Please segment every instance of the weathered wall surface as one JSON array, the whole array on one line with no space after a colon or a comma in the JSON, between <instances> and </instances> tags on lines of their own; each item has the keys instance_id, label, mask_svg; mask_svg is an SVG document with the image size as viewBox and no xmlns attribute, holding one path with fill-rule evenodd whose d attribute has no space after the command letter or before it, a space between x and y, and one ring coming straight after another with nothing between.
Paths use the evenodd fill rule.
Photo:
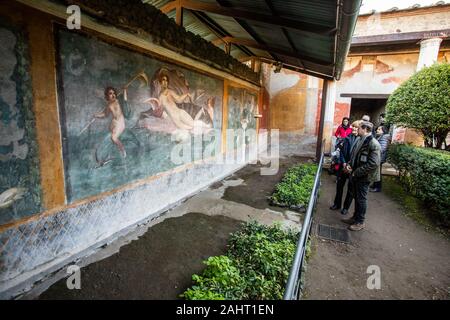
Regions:
<instances>
[{"instance_id":1,"label":"weathered wall surface","mask_svg":"<svg viewBox=\"0 0 450 320\"><path fill-rule=\"evenodd\" d=\"M352 98L342 97L341 94L380 94L389 95L393 93L397 87L416 72L419 55L418 53L392 54L369 56L352 56L347 58L345 68L341 80L337 82L336 97L336 104L334 120L334 131L341 124L342 118L350 116L350 110ZM396 141L403 141L417 145L423 145L423 139L414 130L398 130L393 138ZM449 62L448 57L448 52L443 51L439 53L438 62ZM351 119L352 121L358 119Z\"/></svg>"},{"instance_id":2,"label":"weathered wall surface","mask_svg":"<svg viewBox=\"0 0 450 320\"><path fill-rule=\"evenodd\" d=\"M305 128L306 90L307 81L306 80L306 75L283 69L280 73L272 73L270 80L271 110L271 129L278 129L281 131L298 131L303 132Z\"/></svg>"},{"instance_id":3,"label":"weathered wall surface","mask_svg":"<svg viewBox=\"0 0 450 320\"><path fill-rule=\"evenodd\" d=\"M269 110L270 114L270 129L278 129L280 132L279 137L280 155L302 155L313 156L315 148L320 112L320 100L322 84L322 80L296 72L285 69L282 69L280 73L275 73L269 69L270 71L267 79L267 92L269 96L270 106Z\"/></svg>"},{"instance_id":4,"label":"weathered wall surface","mask_svg":"<svg viewBox=\"0 0 450 320\"><path fill-rule=\"evenodd\" d=\"M361 16L358 19L354 34L354 37L361 37L383 35L390 35L394 37L403 33L413 33L418 32L423 33L424 38L441 37L440 30L447 34L450 27L450 4L388 12L370 14ZM411 76L415 71L419 54L420 46L418 42L416 49L407 49L410 54L400 53L395 56L390 55L390 59L380 60L395 69L387 72L391 76L388 78L383 78L384 84L391 84L392 87L390 91L388 86L380 86L377 82L377 77L372 78L376 84L373 92L366 93L378 93L382 91L387 94L392 93L398 85ZM423 138L413 130L399 128L395 131L394 140L407 142L419 145L423 145ZM351 99L341 99L338 102L335 125L342 116L348 115L347 109ZM438 62L449 62L449 51L440 50L438 57ZM349 63L353 63L353 68L345 67L350 72L354 72L354 64L357 60L363 58L355 55ZM405 56L410 56L417 53L417 57L412 58L410 62L405 61ZM377 52L381 52L379 48Z\"/></svg>"},{"instance_id":5,"label":"weathered wall surface","mask_svg":"<svg viewBox=\"0 0 450 320\"><path fill-rule=\"evenodd\" d=\"M336 93L336 105L334 119L334 131L341 124L342 118L350 116L351 98L340 96L343 94L391 94L400 84L411 76L415 71L418 59L418 54L413 53L411 54L370 56L356 56L348 57L346 62L345 67L341 80L337 82ZM358 119L351 119L352 121Z\"/></svg>"},{"instance_id":6,"label":"weathered wall surface","mask_svg":"<svg viewBox=\"0 0 450 320\"><path fill-rule=\"evenodd\" d=\"M281 155L295 155L314 156L319 126L322 88L324 80L282 68L280 73L273 72L273 68L270 64L262 63L262 88L260 114L263 116L259 123L260 128L267 128L270 130L279 130L279 146Z\"/></svg>"},{"instance_id":7,"label":"weathered wall surface","mask_svg":"<svg viewBox=\"0 0 450 320\"><path fill-rule=\"evenodd\" d=\"M258 98L255 93L242 88L232 86L228 86L228 129L232 129L236 130L243 129L251 129L256 130L256 120L254 116L257 111L257 100Z\"/></svg>"},{"instance_id":8,"label":"weathered wall surface","mask_svg":"<svg viewBox=\"0 0 450 320\"><path fill-rule=\"evenodd\" d=\"M50 272L105 243L139 223L159 218L166 209L243 166L245 162L229 164L214 160L225 155L229 88L239 88L232 96L239 98L239 104L232 117L254 129L258 127L253 115L258 109L259 88L248 82L184 57L177 60L178 55L124 31L83 17L85 25L81 33L64 29L65 21L57 17L65 16L65 7L51 6L51 15L13 2L0 4L0 22L11 16L12 27L0 27L0 37L13 39L0 49L1 69L8 71L0 75L1 128L0 147L2 179L20 180L17 186L31 189L29 178L38 197L33 208L11 207L16 216L0 211L4 219L0 225L0 297L9 298L18 294ZM170 164L173 148L182 154L195 155L200 151L200 157L181 157L185 162ZM4 174L12 165L3 161L8 157L7 161L25 161L19 172ZM15 43L30 46L28 70L26 55L20 55ZM2 141L14 137L19 147L16 151L14 141ZM28 152L24 158L20 152L26 145ZM193 136L203 137L198 146ZM25 73L22 78L17 77L16 70ZM104 90L110 85L116 90ZM14 105L13 96L19 97ZM26 75L28 71L31 78L31 83Z\"/></svg>"},{"instance_id":9,"label":"weathered wall surface","mask_svg":"<svg viewBox=\"0 0 450 320\"><path fill-rule=\"evenodd\" d=\"M450 5L427 8L421 8L413 10L403 10L398 12L384 13L377 13L370 15L359 16L354 34L355 37L388 34L394 34L402 32L418 32L450 29L450 10L448 9Z\"/></svg>"},{"instance_id":10,"label":"weathered wall surface","mask_svg":"<svg viewBox=\"0 0 450 320\"><path fill-rule=\"evenodd\" d=\"M356 94L371 95L376 94L389 95L404 81L408 79L416 70L421 45L417 44L417 50L409 50L408 53L389 54L387 46L384 54L378 54L353 55L347 58L344 71L340 80L336 82L336 100L334 106L334 114L331 119L325 121L324 131L327 139L329 133L333 134L341 122L343 117L349 117L352 98L340 96L344 94ZM271 73L269 90L270 96L270 127L280 129L280 147L291 145L285 148L289 153L300 148L289 143L299 144L303 135L317 135L319 130L322 82L315 78L284 70L277 74ZM388 13L359 16L355 30L354 37L394 34L409 32L419 32L450 29L450 14L449 5ZM421 145L421 137L411 130L398 130L395 139ZM438 57L438 62L449 62L449 51L441 50Z\"/></svg>"},{"instance_id":11,"label":"weathered wall surface","mask_svg":"<svg viewBox=\"0 0 450 320\"><path fill-rule=\"evenodd\" d=\"M248 132L252 132L256 133L257 125L257 121L254 116L258 110L257 100L258 98L255 92L252 92L243 88L232 86L228 86L228 100L227 107L228 111L227 122L227 133L234 137L227 137L227 148L229 152L233 149L242 147L244 143L248 146L251 137L246 136ZM230 144L231 140L234 143Z\"/></svg>"}]
</instances>

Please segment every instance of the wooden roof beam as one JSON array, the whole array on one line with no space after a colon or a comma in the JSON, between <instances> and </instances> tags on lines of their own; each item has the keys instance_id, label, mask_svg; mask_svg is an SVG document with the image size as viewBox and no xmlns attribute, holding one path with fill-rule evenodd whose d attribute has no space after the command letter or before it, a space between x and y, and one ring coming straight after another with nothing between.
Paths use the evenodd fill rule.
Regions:
<instances>
[{"instance_id":1,"label":"wooden roof beam","mask_svg":"<svg viewBox=\"0 0 450 320\"><path fill-rule=\"evenodd\" d=\"M311 71L307 69L297 66L289 65L291 64L282 63L283 67L283 68L302 73L308 75L323 79L332 80L334 78L330 75L323 74ZM253 58L262 62L270 64L275 64L280 62L265 57L255 56L251 58Z\"/></svg>"},{"instance_id":2,"label":"wooden roof beam","mask_svg":"<svg viewBox=\"0 0 450 320\"><path fill-rule=\"evenodd\" d=\"M208 16L205 13L196 11L192 11L193 16L201 23L207 27L211 32L219 38L219 39L230 35L230 34L225 31L224 29ZM236 47L248 56L252 56L253 54L249 49L243 46L241 46L237 45ZM230 49L231 52L231 46L229 49Z\"/></svg>"},{"instance_id":3,"label":"wooden roof beam","mask_svg":"<svg viewBox=\"0 0 450 320\"><path fill-rule=\"evenodd\" d=\"M166 14L176 9L178 5L179 1L177 0L170 2L165 5L164 6L160 8L160 11L165 14Z\"/></svg>"},{"instance_id":4,"label":"wooden roof beam","mask_svg":"<svg viewBox=\"0 0 450 320\"><path fill-rule=\"evenodd\" d=\"M160 8L160 11L166 14L174 10L176 10L176 23L181 26L183 26L183 8L181 4L181 0L176 0L171 2L170 2Z\"/></svg>"},{"instance_id":5,"label":"wooden roof beam","mask_svg":"<svg viewBox=\"0 0 450 320\"><path fill-rule=\"evenodd\" d=\"M223 43L230 43L242 45L252 48L263 50L272 53L286 56L291 57L310 62L325 66L330 66L331 64L330 62L319 59L301 54L300 53L289 50L273 47L259 44L258 42L252 40L230 37L230 36L215 40L212 43L216 45Z\"/></svg>"},{"instance_id":6,"label":"wooden roof beam","mask_svg":"<svg viewBox=\"0 0 450 320\"><path fill-rule=\"evenodd\" d=\"M257 22L268 24L275 25L309 33L327 35L334 35L336 31L336 28L325 27L320 25L284 18L272 15L262 14L254 12L241 10L228 7L219 6L215 4L206 3L190 0L175 0L163 6L160 10L166 14L172 10L176 9L178 5L186 9L211 13L231 17L237 19L247 20Z\"/></svg>"}]
</instances>

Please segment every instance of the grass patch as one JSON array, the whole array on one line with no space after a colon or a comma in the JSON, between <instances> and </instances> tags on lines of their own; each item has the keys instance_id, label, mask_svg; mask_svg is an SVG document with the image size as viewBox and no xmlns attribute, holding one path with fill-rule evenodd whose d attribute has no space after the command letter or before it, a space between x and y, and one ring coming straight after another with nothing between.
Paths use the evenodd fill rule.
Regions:
<instances>
[{"instance_id":1,"label":"grass patch","mask_svg":"<svg viewBox=\"0 0 450 320\"><path fill-rule=\"evenodd\" d=\"M442 226L437 218L434 218L434 214L427 208L424 202L407 192L400 183L398 177L388 176L383 176L383 192L403 207L403 213L421 225L424 226L427 231L433 231L443 235L448 238L450 238L450 230Z\"/></svg>"}]
</instances>

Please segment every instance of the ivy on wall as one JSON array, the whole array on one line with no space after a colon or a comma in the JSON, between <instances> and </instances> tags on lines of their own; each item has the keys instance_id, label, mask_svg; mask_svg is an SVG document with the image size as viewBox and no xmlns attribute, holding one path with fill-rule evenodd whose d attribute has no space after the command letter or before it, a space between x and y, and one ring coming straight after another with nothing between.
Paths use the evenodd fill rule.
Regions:
<instances>
[{"instance_id":1,"label":"ivy on wall","mask_svg":"<svg viewBox=\"0 0 450 320\"><path fill-rule=\"evenodd\" d=\"M140 0L92 0L88 1L78 0L53 0L54 2L63 3L66 5L78 5L83 11L96 18L127 30L133 33L147 33L151 35L154 42L173 51L203 62L213 67L230 73L254 83L258 83L258 74L254 72L247 66L227 54L222 50L201 37L192 33L179 26L171 19L155 7L144 3Z\"/></svg>"}]
</instances>

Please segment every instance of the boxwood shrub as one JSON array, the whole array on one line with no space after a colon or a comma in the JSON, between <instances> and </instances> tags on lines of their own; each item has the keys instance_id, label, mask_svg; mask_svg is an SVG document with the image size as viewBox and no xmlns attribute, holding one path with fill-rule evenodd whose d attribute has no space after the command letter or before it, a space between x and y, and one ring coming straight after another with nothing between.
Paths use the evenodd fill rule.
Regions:
<instances>
[{"instance_id":1,"label":"boxwood shrub","mask_svg":"<svg viewBox=\"0 0 450 320\"><path fill-rule=\"evenodd\" d=\"M193 275L194 285L181 295L188 300L218 300L222 299L237 300L253 300L282 299L289 273L293 260L298 236L298 232L291 230L283 230L279 224L267 226L254 222L249 222L239 231L231 235L226 255L208 258L204 263L207 267L201 275Z\"/></svg>"},{"instance_id":2,"label":"boxwood shrub","mask_svg":"<svg viewBox=\"0 0 450 320\"><path fill-rule=\"evenodd\" d=\"M450 226L450 152L401 144L392 144L389 149L388 158L391 164L399 170L401 183L414 195L425 202L428 207L437 213L439 220L446 226Z\"/></svg>"}]
</instances>

